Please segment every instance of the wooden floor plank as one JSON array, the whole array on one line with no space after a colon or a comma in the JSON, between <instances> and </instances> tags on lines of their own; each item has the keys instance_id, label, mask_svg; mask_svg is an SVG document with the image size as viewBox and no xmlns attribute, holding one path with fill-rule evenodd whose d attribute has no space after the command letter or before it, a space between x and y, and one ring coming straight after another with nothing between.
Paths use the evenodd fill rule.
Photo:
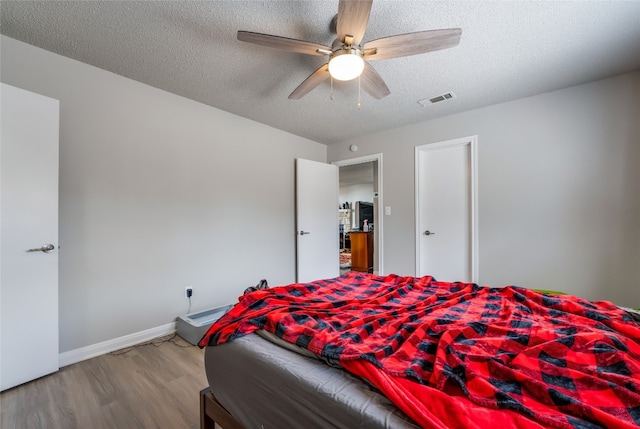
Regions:
<instances>
[{"instance_id":1,"label":"wooden floor plank","mask_svg":"<svg viewBox=\"0 0 640 429\"><path fill-rule=\"evenodd\" d=\"M55 373L0 393L1 414L0 427L22 429L125 428L150 428L195 429L199 427L199 391L207 385L204 367L203 350L191 345L176 337L173 342L163 342L159 346L149 345L133 348L125 353L116 352L68 366Z\"/></svg>"}]
</instances>

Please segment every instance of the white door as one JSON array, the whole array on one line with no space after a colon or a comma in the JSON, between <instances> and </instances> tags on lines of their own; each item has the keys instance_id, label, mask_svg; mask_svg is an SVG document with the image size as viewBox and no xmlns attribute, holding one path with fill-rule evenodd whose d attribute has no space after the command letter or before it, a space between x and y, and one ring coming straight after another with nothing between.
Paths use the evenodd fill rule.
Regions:
<instances>
[{"instance_id":1,"label":"white door","mask_svg":"<svg viewBox=\"0 0 640 429\"><path fill-rule=\"evenodd\" d=\"M476 222L477 204L475 189L475 138L466 138L416 147L416 236L417 276L431 275L442 281L452 281L477 282Z\"/></svg>"},{"instance_id":2,"label":"white door","mask_svg":"<svg viewBox=\"0 0 640 429\"><path fill-rule=\"evenodd\" d=\"M0 91L1 106L0 171L0 307L0 390L4 390L58 370L59 351L58 328L58 146L59 125L58 101L2 83Z\"/></svg>"},{"instance_id":3,"label":"white door","mask_svg":"<svg viewBox=\"0 0 640 429\"><path fill-rule=\"evenodd\" d=\"M297 282L308 282L319 279L339 276L339 231L338 206L339 202L338 193L338 167L334 165L296 158L296 225L297 247Z\"/></svg>"}]
</instances>

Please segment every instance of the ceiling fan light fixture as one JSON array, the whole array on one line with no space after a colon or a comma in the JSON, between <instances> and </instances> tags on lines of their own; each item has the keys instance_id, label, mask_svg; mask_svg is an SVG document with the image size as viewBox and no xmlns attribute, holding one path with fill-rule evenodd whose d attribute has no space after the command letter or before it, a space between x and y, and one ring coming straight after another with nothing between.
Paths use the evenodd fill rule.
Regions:
<instances>
[{"instance_id":1,"label":"ceiling fan light fixture","mask_svg":"<svg viewBox=\"0 0 640 429\"><path fill-rule=\"evenodd\" d=\"M365 66L361 51L353 48L345 48L333 52L330 59L328 68L330 74L334 79L342 81L347 81L357 78L363 71Z\"/></svg>"},{"instance_id":2,"label":"ceiling fan light fixture","mask_svg":"<svg viewBox=\"0 0 640 429\"><path fill-rule=\"evenodd\" d=\"M368 24L372 6L372 0L340 0L338 7L338 14L334 17L331 32L337 35L330 47L324 45L286 37L247 31L238 31L238 40L264 46L307 55L322 56L328 55L328 63L324 63L307 77L287 98L294 100L298 100L330 77L333 91L333 80L349 81L358 78L358 98L362 89L376 99L381 99L389 95L390 91L381 77L371 65L370 61L410 56L450 48L459 45L462 29L458 28L420 31L384 37L363 43L363 38Z\"/></svg>"}]
</instances>

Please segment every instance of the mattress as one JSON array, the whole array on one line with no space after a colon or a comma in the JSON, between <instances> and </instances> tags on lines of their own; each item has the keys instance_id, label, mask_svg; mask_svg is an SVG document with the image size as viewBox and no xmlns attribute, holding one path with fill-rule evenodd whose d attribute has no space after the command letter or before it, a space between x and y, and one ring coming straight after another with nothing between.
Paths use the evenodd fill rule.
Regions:
<instances>
[{"instance_id":1,"label":"mattress","mask_svg":"<svg viewBox=\"0 0 640 429\"><path fill-rule=\"evenodd\" d=\"M304 356L276 345L255 334L251 334L228 343L213 347L207 347L205 351L205 366L209 385L216 398L245 428L286 428L303 427L307 429L346 428L386 428L410 429L419 428L384 396L371 388L368 384L344 371L311 357Z\"/></svg>"}]
</instances>

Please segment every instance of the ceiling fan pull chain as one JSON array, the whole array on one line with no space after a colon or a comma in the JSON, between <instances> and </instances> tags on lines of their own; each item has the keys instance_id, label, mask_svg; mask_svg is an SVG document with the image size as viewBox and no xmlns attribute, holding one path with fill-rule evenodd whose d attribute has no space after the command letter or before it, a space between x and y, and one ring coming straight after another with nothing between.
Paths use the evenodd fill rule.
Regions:
<instances>
[{"instance_id":1,"label":"ceiling fan pull chain","mask_svg":"<svg viewBox=\"0 0 640 429\"><path fill-rule=\"evenodd\" d=\"M332 101L334 100L333 87L333 77L330 77L331 88L330 95L330 100Z\"/></svg>"},{"instance_id":2,"label":"ceiling fan pull chain","mask_svg":"<svg viewBox=\"0 0 640 429\"><path fill-rule=\"evenodd\" d=\"M361 79L359 75L358 78L358 101L357 106L358 110L361 110L360 96L361 94L361 87L360 83Z\"/></svg>"}]
</instances>

